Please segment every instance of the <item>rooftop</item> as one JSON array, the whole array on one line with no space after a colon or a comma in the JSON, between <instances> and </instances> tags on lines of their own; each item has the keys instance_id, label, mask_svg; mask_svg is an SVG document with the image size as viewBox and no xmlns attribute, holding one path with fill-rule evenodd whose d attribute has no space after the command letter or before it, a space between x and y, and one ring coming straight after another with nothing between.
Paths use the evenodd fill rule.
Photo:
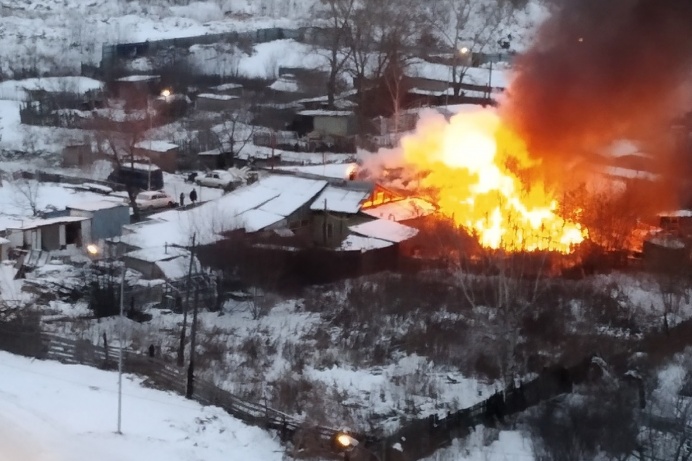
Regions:
<instances>
[{"instance_id":1,"label":"rooftop","mask_svg":"<svg viewBox=\"0 0 692 461\"><path fill-rule=\"evenodd\" d=\"M163 261L173 259L182 256L188 255L189 251L183 248L163 245L157 247L147 248L129 252L124 255L127 257L144 261L151 262Z\"/></svg>"},{"instance_id":2,"label":"rooftop","mask_svg":"<svg viewBox=\"0 0 692 461\"><path fill-rule=\"evenodd\" d=\"M345 117L352 116L354 112L350 111L328 110L320 109L315 110L307 110L299 111L298 115L311 117L318 116L341 117Z\"/></svg>"},{"instance_id":3,"label":"rooftop","mask_svg":"<svg viewBox=\"0 0 692 461\"><path fill-rule=\"evenodd\" d=\"M398 222L413 219L430 215L436 211L435 206L420 198L412 197L361 210L366 214L373 217L385 219Z\"/></svg>"},{"instance_id":4,"label":"rooftop","mask_svg":"<svg viewBox=\"0 0 692 461\"><path fill-rule=\"evenodd\" d=\"M354 190L332 186L327 186L313 203L310 208L315 211L325 210L335 212L355 214L359 212L362 203L370 195L369 191L363 190Z\"/></svg>"},{"instance_id":5,"label":"rooftop","mask_svg":"<svg viewBox=\"0 0 692 461\"><path fill-rule=\"evenodd\" d=\"M109 209L119 207L127 207L128 205L123 202L119 201L111 200L101 200L99 201L81 202L73 205L69 205L67 208L76 210L85 211L95 211Z\"/></svg>"},{"instance_id":6,"label":"rooftop","mask_svg":"<svg viewBox=\"0 0 692 461\"><path fill-rule=\"evenodd\" d=\"M115 81L124 82L133 82L148 81L161 79L159 75L129 75L131 76L127 76L119 78Z\"/></svg>"},{"instance_id":7,"label":"rooftop","mask_svg":"<svg viewBox=\"0 0 692 461\"><path fill-rule=\"evenodd\" d=\"M383 219L376 220L348 227L352 232L364 236L384 240L388 242L398 243L411 238L418 234L418 230L414 228L403 225L396 222Z\"/></svg>"},{"instance_id":8,"label":"rooftop","mask_svg":"<svg viewBox=\"0 0 692 461\"><path fill-rule=\"evenodd\" d=\"M21 225L17 227L8 227L8 229L17 230L25 230L52 225L66 223L78 222L87 220L89 219L85 217L67 216L59 217L44 219L39 219L26 221Z\"/></svg>"},{"instance_id":9,"label":"rooftop","mask_svg":"<svg viewBox=\"0 0 692 461\"><path fill-rule=\"evenodd\" d=\"M228 100L239 99L239 97L237 96L228 95L222 94L206 93L202 93L198 95L198 98L214 99L219 100Z\"/></svg>"},{"instance_id":10,"label":"rooftop","mask_svg":"<svg viewBox=\"0 0 692 461\"><path fill-rule=\"evenodd\" d=\"M166 141L148 140L137 142L134 147L155 152L166 152L178 148L178 145Z\"/></svg>"}]
</instances>

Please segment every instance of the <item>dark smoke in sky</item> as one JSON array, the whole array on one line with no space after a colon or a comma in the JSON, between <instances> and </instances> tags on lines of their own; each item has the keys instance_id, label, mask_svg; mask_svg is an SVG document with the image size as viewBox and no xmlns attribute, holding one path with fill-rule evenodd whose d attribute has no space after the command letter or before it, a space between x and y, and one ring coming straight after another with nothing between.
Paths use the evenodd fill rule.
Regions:
<instances>
[{"instance_id":1,"label":"dark smoke in sky","mask_svg":"<svg viewBox=\"0 0 692 461\"><path fill-rule=\"evenodd\" d=\"M527 141L531 150L550 164L562 163L576 153L592 153L620 136L639 140L669 126L671 119L683 110L690 110L686 85L692 83L692 0L552 0L552 16L540 28L532 48L517 59L517 75L509 90L509 101L502 109L509 121Z\"/></svg>"}]
</instances>

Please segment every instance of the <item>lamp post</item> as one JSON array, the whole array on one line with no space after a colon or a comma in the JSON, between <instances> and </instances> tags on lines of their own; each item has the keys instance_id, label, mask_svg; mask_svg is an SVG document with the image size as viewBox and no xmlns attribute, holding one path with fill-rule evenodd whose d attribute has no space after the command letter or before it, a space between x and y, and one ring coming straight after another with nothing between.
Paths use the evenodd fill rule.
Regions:
<instances>
[{"instance_id":1,"label":"lamp post","mask_svg":"<svg viewBox=\"0 0 692 461\"><path fill-rule=\"evenodd\" d=\"M117 418L117 434L122 434L121 428L122 426L122 381L123 359L123 325L124 303L124 291L126 268L123 266L121 275L120 288L119 313L118 329L119 341L118 376L118 395ZM93 258L99 257L102 253L100 248L97 244L91 243L86 246L87 253Z\"/></svg>"}]
</instances>

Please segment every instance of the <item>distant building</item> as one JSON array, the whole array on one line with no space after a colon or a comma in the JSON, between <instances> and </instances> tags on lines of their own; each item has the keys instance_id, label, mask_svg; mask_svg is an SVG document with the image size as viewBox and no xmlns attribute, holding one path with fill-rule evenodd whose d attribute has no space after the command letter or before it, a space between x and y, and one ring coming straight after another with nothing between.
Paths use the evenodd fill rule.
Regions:
<instances>
[{"instance_id":1,"label":"distant building","mask_svg":"<svg viewBox=\"0 0 692 461\"><path fill-rule=\"evenodd\" d=\"M76 167L80 168L89 167L97 160L101 158L97 153L93 152L91 144L74 144L65 146L62 150L62 167Z\"/></svg>"},{"instance_id":2,"label":"distant building","mask_svg":"<svg viewBox=\"0 0 692 461\"><path fill-rule=\"evenodd\" d=\"M130 207L123 202L119 202L104 200L80 203L67 207L71 216L75 216L89 218L91 221L91 238L95 241L122 235L122 226L126 225L130 223Z\"/></svg>"},{"instance_id":3,"label":"distant building","mask_svg":"<svg viewBox=\"0 0 692 461\"><path fill-rule=\"evenodd\" d=\"M179 147L175 144L166 141L147 140L136 143L134 147L134 155L138 157L147 157L151 162L162 170L171 173L177 170L178 153Z\"/></svg>"},{"instance_id":4,"label":"distant building","mask_svg":"<svg viewBox=\"0 0 692 461\"><path fill-rule=\"evenodd\" d=\"M233 95L210 93L202 93L197 96L195 104L196 109L201 111L218 112L222 112L235 110L239 108L242 100L237 96Z\"/></svg>"},{"instance_id":5,"label":"distant building","mask_svg":"<svg viewBox=\"0 0 692 461\"><path fill-rule=\"evenodd\" d=\"M323 136L334 136L343 137L355 135L357 132L357 127L355 115L352 111L326 110L305 110L297 113L302 118L312 121L312 127L313 131Z\"/></svg>"}]
</instances>

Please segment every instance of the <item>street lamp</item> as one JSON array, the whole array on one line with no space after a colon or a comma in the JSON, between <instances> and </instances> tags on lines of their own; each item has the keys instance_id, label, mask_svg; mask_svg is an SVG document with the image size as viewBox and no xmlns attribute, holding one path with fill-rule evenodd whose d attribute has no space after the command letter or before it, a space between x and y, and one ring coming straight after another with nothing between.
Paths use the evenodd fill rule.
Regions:
<instances>
[{"instance_id":1,"label":"street lamp","mask_svg":"<svg viewBox=\"0 0 692 461\"><path fill-rule=\"evenodd\" d=\"M124 303L124 293L125 277L127 269L123 266L122 270L120 286L119 317L118 325L119 343L118 374L118 397L117 420L117 429L116 433L122 434L121 428L122 414L122 381L123 359L123 325ZM101 248L97 245L92 243L87 245L86 249L88 254L93 257L97 257L102 253Z\"/></svg>"},{"instance_id":2,"label":"street lamp","mask_svg":"<svg viewBox=\"0 0 692 461\"><path fill-rule=\"evenodd\" d=\"M349 454L353 453L355 454L360 452L372 459L380 461L379 456L364 446L355 438L345 432L340 432L334 435L334 442L337 448L338 449L346 454L346 459L349 459Z\"/></svg>"}]
</instances>

